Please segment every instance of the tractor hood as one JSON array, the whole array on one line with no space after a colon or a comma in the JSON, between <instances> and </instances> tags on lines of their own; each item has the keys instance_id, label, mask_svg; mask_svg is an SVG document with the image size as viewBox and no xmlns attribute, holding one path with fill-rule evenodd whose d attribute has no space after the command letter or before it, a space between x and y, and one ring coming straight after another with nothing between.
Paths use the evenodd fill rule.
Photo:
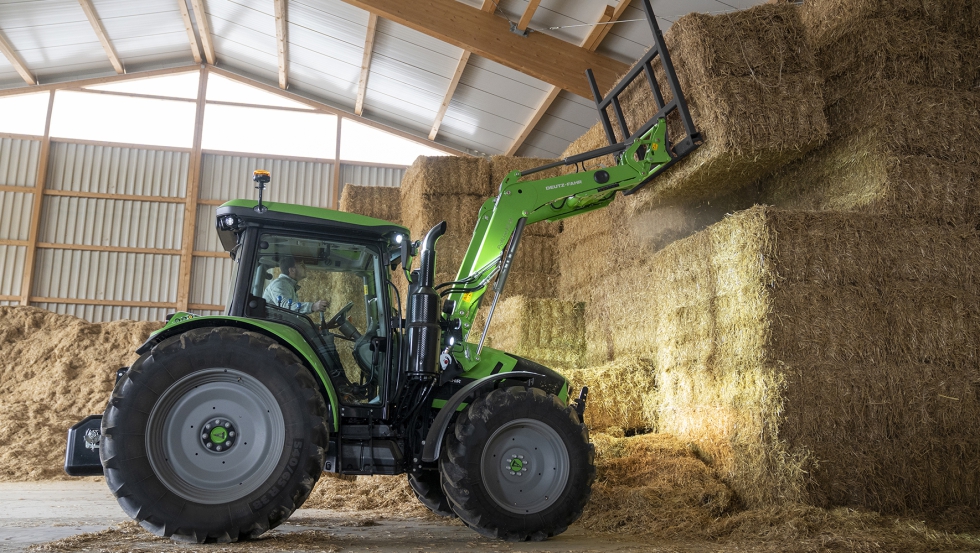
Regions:
<instances>
[{"instance_id":1,"label":"tractor hood","mask_svg":"<svg viewBox=\"0 0 980 553\"><path fill-rule=\"evenodd\" d=\"M395 235L402 235L407 239L409 235L409 229L395 223L357 214L329 209L282 203L263 202L264 212L256 212L257 201L238 199L227 202L219 207L216 212L216 228L223 248L230 253L237 244L236 234L250 224L266 227L287 227L291 229L302 229L319 232L346 234L356 233L359 237L369 239L389 240L393 245Z\"/></svg>"}]
</instances>

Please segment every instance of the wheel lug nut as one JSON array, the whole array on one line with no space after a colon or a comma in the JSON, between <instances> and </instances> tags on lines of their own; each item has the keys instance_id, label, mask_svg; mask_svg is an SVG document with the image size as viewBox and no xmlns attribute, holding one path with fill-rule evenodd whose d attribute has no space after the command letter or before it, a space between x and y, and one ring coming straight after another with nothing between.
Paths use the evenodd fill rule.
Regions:
<instances>
[{"instance_id":1,"label":"wheel lug nut","mask_svg":"<svg viewBox=\"0 0 980 553\"><path fill-rule=\"evenodd\" d=\"M216 451L221 451L222 449L222 445L221 447L220 445L216 447Z\"/></svg>"},{"instance_id":2,"label":"wheel lug nut","mask_svg":"<svg viewBox=\"0 0 980 553\"><path fill-rule=\"evenodd\" d=\"M207 442L206 447L210 449L211 448L214 446L210 443L208 443Z\"/></svg>"},{"instance_id":3,"label":"wheel lug nut","mask_svg":"<svg viewBox=\"0 0 980 553\"><path fill-rule=\"evenodd\" d=\"M226 422L222 425L226 428L230 428L230 426L231 426L229 422Z\"/></svg>"},{"instance_id":4,"label":"wheel lug nut","mask_svg":"<svg viewBox=\"0 0 980 553\"><path fill-rule=\"evenodd\" d=\"M511 475L515 475L515 472L511 471L510 474Z\"/></svg>"},{"instance_id":5,"label":"wheel lug nut","mask_svg":"<svg viewBox=\"0 0 980 553\"><path fill-rule=\"evenodd\" d=\"M233 431L229 431L228 435L230 436L228 437L233 437L235 436L235 432Z\"/></svg>"}]
</instances>

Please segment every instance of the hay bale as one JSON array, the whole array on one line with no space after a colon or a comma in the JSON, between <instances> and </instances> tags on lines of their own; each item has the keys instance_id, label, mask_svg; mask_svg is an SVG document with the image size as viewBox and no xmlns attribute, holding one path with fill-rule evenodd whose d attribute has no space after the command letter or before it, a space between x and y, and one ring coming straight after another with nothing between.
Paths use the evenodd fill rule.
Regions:
<instances>
[{"instance_id":1,"label":"hay bale","mask_svg":"<svg viewBox=\"0 0 980 553\"><path fill-rule=\"evenodd\" d=\"M834 24L810 30L810 40L815 50L815 56L827 85L824 90L824 97L828 104L835 102L848 93L859 89L872 81L891 80L897 85L929 86L954 90L968 90L974 86L974 77L979 61L974 48L976 41L955 35L940 33L932 26L920 19L911 20L892 15L874 18L841 19Z\"/></svg>"},{"instance_id":2,"label":"hay bale","mask_svg":"<svg viewBox=\"0 0 980 553\"><path fill-rule=\"evenodd\" d=\"M363 185L346 184L340 197L339 206L340 211L355 213L397 223L401 221L401 190L397 187L387 187Z\"/></svg>"},{"instance_id":3,"label":"hay bale","mask_svg":"<svg viewBox=\"0 0 980 553\"><path fill-rule=\"evenodd\" d=\"M607 431L614 430L645 433L657 429L657 411L658 407L655 374L652 362L644 359L628 357L598 366L569 371L568 376L575 391L587 385L590 389L584 418L591 431Z\"/></svg>"},{"instance_id":4,"label":"hay bale","mask_svg":"<svg viewBox=\"0 0 980 553\"><path fill-rule=\"evenodd\" d=\"M525 170L556 162L557 159L533 158L497 155L490 158L491 170L491 181L496 187L492 195L496 196L499 192L499 186L509 172L515 170ZM525 234L548 236L557 236L559 223L540 222L526 227ZM566 172L566 168L563 166L549 170L527 176L523 180L540 180L561 175Z\"/></svg>"},{"instance_id":5,"label":"hay bale","mask_svg":"<svg viewBox=\"0 0 980 553\"><path fill-rule=\"evenodd\" d=\"M808 44L804 38L797 8L787 4L765 4L732 14L713 16L690 14L679 19L666 34L666 40L696 126L705 137L705 143L683 162L671 168L636 196L654 204L665 199L687 200L709 200L741 189L760 177L798 158L823 143L828 133L821 90L823 85ZM629 129L635 129L655 114L656 105L648 86L640 79L627 89L621 97ZM607 143L598 123L584 136L570 146L566 154L603 146ZM669 120L670 133L675 142L685 135L677 121Z\"/></svg>"},{"instance_id":6,"label":"hay bale","mask_svg":"<svg viewBox=\"0 0 980 553\"><path fill-rule=\"evenodd\" d=\"M980 252L980 233L973 227L911 226L902 218L835 213L805 213L756 208L735 215L652 255L647 263L604 275L614 282L647 282L645 301L635 301L633 291L606 287L598 299L608 310L615 357L640 355L654 360L659 404L658 427L694 444L749 506L801 501L819 505L861 505L886 511L939 510L958 505L976 508L980 503L980 475L973 464L980 453L980 432L972 422L980 412L976 367L980 350L980 305L975 268Z\"/></svg>"},{"instance_id":7,"label":"hay bale","mask_svg":"<svg viewBox=\"0 0 980 553\"><path fill-rule=\"evenodd\" d=\"M438 156L429 157L419 156L411 166L405 171L401 184L403 202L407 198L424 194L435 194L470 195L488 197L496 195L497 186L492 184L490 176L490 163L486 159L474 157Z\"/></svg>"},{"instance_id":8,"label":"hay bale","mask_svg":"<svg viewBox=\"0 0 980 553\"><path fill-rule=\"evenodd\" d=\"M510 294L507 299L498 303L490 330L491 346L559 370L573 369L581 366L585 347L584 304L579 302L568 302L554 299L523 296Z\"/></svg>"},{"instance_id":9,"label":"hay bale","mask_svg":"<svg viewBox=\"0 0 980 553\"><path fill-rule=\"evenodd\" d=\"M980 7L972 0L806 0L801 10L801 17L805 26L817 33L826 33L856 21L884 17L896 17L907 20L919 20L936 27L941 31L957 33L969 37L976 37L980 29Z\"/></svg>"},{"instance_id":10,"label":"hay bale","mask_svg":"<svg viewBox=\"0 0 980 553\"><path fill-rule=\"evenodd\" d=\"M831 143L806 158L788 166L760 181L760 202L788 209L856 212L899 215L922 222L931 221L965 224L980 219L980 165L956 163L924 155L904 155L883 144L881 133L872 131Z\"/></svg>"}]
</instances>

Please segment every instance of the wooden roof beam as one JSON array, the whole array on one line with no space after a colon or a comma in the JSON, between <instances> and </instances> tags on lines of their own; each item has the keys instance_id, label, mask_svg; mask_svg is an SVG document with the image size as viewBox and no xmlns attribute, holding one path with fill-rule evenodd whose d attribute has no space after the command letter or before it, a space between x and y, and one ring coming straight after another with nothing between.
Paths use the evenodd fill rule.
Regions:
<instances>
[{"instance_id":1,"label":"wooden roof beam","mask_svg":"<svg viewBox=\"0 0 980 553\"><path fill-rule=\"evenodd\" d=\"M78 0L83 10L105 51L116 73L121 74L126 73L114 48L109 40L101 21L98 16L92 4L91 0Z\"/></svg>"},{"instance_id":2,"label":"wooden roof beam","mask_svg":"<svg viewBox=\"0 0 980 553\"><path fill-rule=\"evenodd\" d=\"M204 5L204 0L191 0L191 3L204 50L205 58L209 64L214 65L216 62L213 40Z\"/></svg>"},{"instance_id":3,"label":"wooden roof beam","mask_svg":"<svg viewBox=\"0 0 980 553\"><path fill-rule=\"evenodd\" d=\"M18 73L25 81L28 85L37 85L36 80L28 69L26 65L11 45L7 41L4 36L0 33L0 51L8 60L13 66Z\"/></svg>"},{"instance_id":4,"label":"wooden roof beam","mask_svg":"<svg viewBox=\"0 0 980 553\"><path fill-rule=\"evenodd\" d=\"M126 74L92 78L79 80L36 85L35 87L19 87L0 90L0 97L15 95L38 91L67 89L147 78L201 70L201 65L188 65Z\"/></svg>"},{"instance_id":5,"label":"wooden roof beam","mask_svg":"<svg viewBox=\"0 0 980 553\"><path fill-rule=\"evenodd\" d=\"M287 29L286 0L274 0L277 41L278 64L279 80L279 87L284 90L287 88Z\"/></svg>"},{"instance_id":6,"label":"wooden roof beam","mask_svg":"<svg viewBox=\"0 0 980 553\"><path fill-rule=\"evenodd\" d=\"M482 7L481 5L481 10L488 13L493 13L496 8L496 4L494 0L484 0Z\"/></svg>"},{"instance_id":7,"label":"wooden roof beam","mask_svg":"<svg viewBox=\"0 0 980 553\"><path fill-rule=\"evenodd\" d=\"M202 59L200 50L195 33L192 21L185 0L177 0L188 37L193 57L196 63L201 63Z\"/></svg>"},{"instance_id":8,"label":"wooden roof beam","mask_svg":"<svg viewBox=\"0 0 980 553\"><path fill-rule=\"evenodd\" d=\"M429 140L434 140L438 133L439 128L456 89L462 74L471 55L469 51L464 50L461 56L456 69L452 78L446 94L434 121L433 125L428 136Z\"/></svg>"},{"instance_id":9,"label":"wooden roof beam","mask_svg":"<svg viewBox=\"0 0 980 553\"><path fill-rule=\"evenodd\" d=\"M344 0L345 2L414 29L583 97L591 99L591 93L585 75L586 69L592 68L600 89L609 89L616 81L617 77L629 69L628 65L542 33L534 32L525 37L510 32L509 22L505 19L455 0L428 0L424 2L405 2L401 0Z\"/></svg>"},{"instance_id":10,"label":"wooden roof beam","mask_svg":"<svg viewBox=\"0 0 980 553\"><path fill-rule=\"evenodd\" d=\"M517 25L517 30L524 32L526 30L532 18L534 13L540 4L540 0L530 0Z\"/></svg>"},{"instance_id":11,"label":"wooden roof beam","mask_svg":"<svg viewBox=\"0 0 980 553\"><path fill-rule=\"evenodd\" d=\"M612 26L608 22L616 21L622 15L629 4L631 0L620 0L615 8L609 5L605 6L603 13L598 20L598 24L593 26L592 30L582 43L582 47L590 51L595 51ZM522 132L512 144L505 154L509 156L515 155L518 150L523 144L556 99L560 91L559 87L552 87L551 91L537 108Z\"/></svg>"},{"instance_id":12,"label":"wooden roof beam","mask_svg":"<svg viewBox=\"0 0 980 553\"><path fill-rule=\"evenodd\" d=\"M368 22L359 81L354 113L359 116L363 114L363 107L373 50L376 34L376 30L378 17L375 13L370 13Z\"/></svg>"}]
</instances>

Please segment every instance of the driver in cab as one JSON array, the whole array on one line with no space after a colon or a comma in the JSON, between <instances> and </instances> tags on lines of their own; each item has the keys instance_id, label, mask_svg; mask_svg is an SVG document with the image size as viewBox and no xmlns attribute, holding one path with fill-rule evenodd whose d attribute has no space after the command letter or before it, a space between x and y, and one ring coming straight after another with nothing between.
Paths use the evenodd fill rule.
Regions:
<instances>
[{"instance_id":1,"label":"driver in cab","mask_svg":"<svg viewBox=\"0 0 980 553\"><path fill-rule=\"evenodd\" d=\"M297 263L293 256L284 256L279 263L281 274L266 287L263 296L267 303L303 314L314 312L324 312L328 304L328 300L320 300L313 302L301 302L297 294L299 289L298 282L306 277L306 266L302 263Z\"/></svg>"}]
</instances>

